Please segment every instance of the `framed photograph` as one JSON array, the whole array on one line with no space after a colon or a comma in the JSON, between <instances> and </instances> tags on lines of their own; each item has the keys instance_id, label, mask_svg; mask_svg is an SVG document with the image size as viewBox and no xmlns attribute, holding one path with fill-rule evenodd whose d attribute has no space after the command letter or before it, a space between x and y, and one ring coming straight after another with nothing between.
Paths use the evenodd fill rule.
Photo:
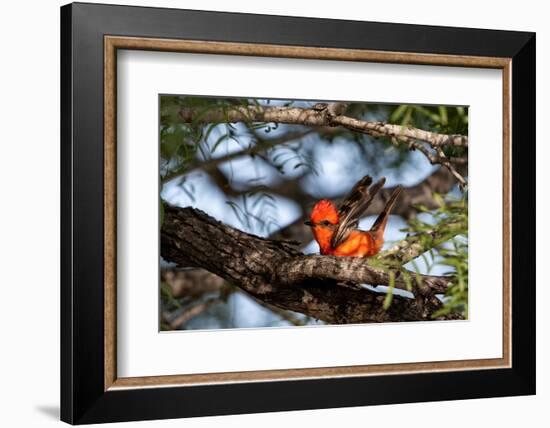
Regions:
<instances>
[{"instance_id":1,"label":"framed photograph","mask_svg":"<svg viewBox=\"0 0 550 428\"><path fill-rule=\"evenodd\" d=\"M535 394L535 35L531 33L75 3L61 7L61 188L62 194L61 419L76 424Z\"/></svg>"}]
</instances>

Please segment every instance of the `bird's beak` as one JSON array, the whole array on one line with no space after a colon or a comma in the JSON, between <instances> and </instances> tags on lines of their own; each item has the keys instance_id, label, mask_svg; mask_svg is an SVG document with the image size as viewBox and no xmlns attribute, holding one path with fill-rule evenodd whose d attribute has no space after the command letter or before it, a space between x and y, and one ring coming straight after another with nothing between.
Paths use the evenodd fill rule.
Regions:
<instances>
[{"instance_id":1,"label":"bird's beak","mask_svg":"<svg viewBox=\"0 0 550 428\"><path fill-rule=\"evenodd\" d=\"M310 221L305 221L304 224L308 226L315 226L313 225L315 224Z\"/></svg>"}]
</instances>

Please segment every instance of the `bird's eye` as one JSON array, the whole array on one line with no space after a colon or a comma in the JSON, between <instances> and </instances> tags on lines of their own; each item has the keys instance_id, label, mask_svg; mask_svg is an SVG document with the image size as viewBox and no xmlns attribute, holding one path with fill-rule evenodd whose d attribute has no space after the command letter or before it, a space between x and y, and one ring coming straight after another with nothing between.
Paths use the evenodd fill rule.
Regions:
<instances>
[{"instance_id":1,"label":"bird's eye","mask_svg":"<svg viewBox=\"0 0 550 428\"><path fill-rule=\"evenodd\" d=\"M325 221L322 221L322 224L325 226L327 226L331 223L327 220L323 220Z\"/></svg>"}]
</instances>

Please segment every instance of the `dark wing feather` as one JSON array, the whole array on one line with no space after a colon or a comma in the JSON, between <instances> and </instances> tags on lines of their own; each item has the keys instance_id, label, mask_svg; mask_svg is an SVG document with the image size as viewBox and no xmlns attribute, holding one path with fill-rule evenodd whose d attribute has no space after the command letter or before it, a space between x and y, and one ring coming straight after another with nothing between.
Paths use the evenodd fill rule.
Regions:
<instances>
[{"instance_id":1,"label":"dark wing feather","mask_svg":"<svg viewBox=\"0 0 550 428\"><path fill-rule=\"evenodd\" d=\"M340 206L338 211L339 215L339 222L336 230L332 238L332 248L336 248L340 244L346 239L350 231L357 228L360 217L370 204L373 198L376 194L383 186L386 178L382 178L371 186L372 178L367 175L357 182Z\"/></svg>"},{"instance_id":2,"label":"dark wing feather","mask_svg":"<svg viewBox=\"0 0 550 428\"><path fill-rule=\"evenodd\" d=\"M398 197L402 191L403 187L399 185L393 191L385 206L383 211L379 215L372 226L371 229L372 232L376 232L380 231L383 233L389 216L396 202Z\"/></svg>"}]
</instances>

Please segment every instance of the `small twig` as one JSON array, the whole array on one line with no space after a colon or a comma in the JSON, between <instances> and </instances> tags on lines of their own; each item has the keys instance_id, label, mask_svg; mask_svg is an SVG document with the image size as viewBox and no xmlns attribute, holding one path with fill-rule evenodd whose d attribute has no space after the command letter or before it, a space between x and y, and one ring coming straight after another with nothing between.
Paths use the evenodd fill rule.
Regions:
<instances>
[{"instance_id":1,"label":"small twig","mask_svg":"<svg viewBox=\"0 0 550 428\"><path fill-rule=\"evenodd\" d=\"M438 164L448 169L450 173L454 176L459 183L461 188L467 187L467 182L452 164L451 159L456 159L458 163L462 164L467 163L467 158L448 158L443 151L440 146L433 147L436 153L434 153L425 145L421 142L409 139L407 143L410 150L417 150L425 156L432 165ZM395 147L400 145L396 137L389 139Z\"/></svg>"},{"instance_id":2,"label":"small twig","mask_svg":"<svg viewBox=\"0 0 550 428\"><path fill-rule=\"evenodd\" d=\"M450 161L446 156L441 148L442 147L437 147L436 150L438 154L439 159L439 163L444 166L450 171L460 184L460 186L463 190L467 185L466 181L462 176L454 167Z\"/></svg>"},{"instance_id":3,"label":"small twig","mask_svg":"<svg viewBox=\"0 0 550 428\"><path fill-rule=\"evenodd\" d=\"M213 297L192 307L184 312L176 318L170 323L170 327L175 330L184 325L192 319L204 312L213 305L222 301L219 297Z\"/></svg>"}]
</instances>

